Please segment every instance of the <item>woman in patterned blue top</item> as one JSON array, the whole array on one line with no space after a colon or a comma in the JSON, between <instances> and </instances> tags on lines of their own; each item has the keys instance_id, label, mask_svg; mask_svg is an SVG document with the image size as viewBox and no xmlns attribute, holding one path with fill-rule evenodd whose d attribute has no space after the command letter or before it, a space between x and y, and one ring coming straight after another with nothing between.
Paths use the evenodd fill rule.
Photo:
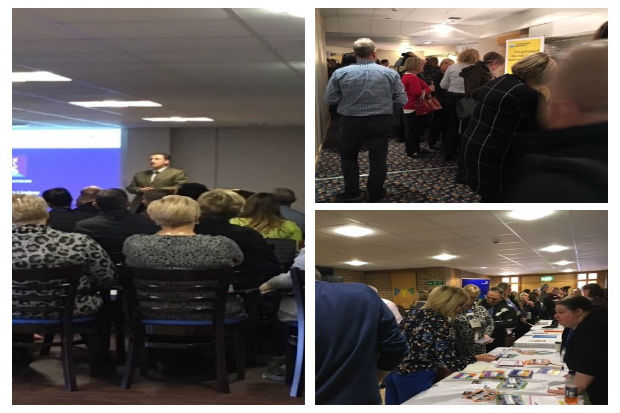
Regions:
<instances>
[{"instance_id":1,"label":"woman in patterned blue top","mask_svg":"<svg viewBox=\"0 0 620 413\"><path fill-rule=\"evenodd\" d=\"M469 357L461 357L456 354L455 347L455 334L450 324L451 320L464 310L469 300L469 296L460 288L449 286L441 286L432 290L426 303L420 310L408 313L402 321L399 327L406 337L410 347L410 353L402 360L393 373L387 376L385 380L386 390L386 404L401 404L417 394L431 387L440 372L442 373L462 370L469 364L478 360L485 361L492 361L494 357L486 354Z\"/></svg>"}]
</instances>

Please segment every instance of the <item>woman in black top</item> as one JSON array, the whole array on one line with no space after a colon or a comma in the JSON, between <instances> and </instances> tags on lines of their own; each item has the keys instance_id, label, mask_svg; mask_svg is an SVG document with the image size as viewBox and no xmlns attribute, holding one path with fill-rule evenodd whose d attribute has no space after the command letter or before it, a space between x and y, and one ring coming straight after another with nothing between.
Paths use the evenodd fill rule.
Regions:
<instances>
[{"instance_id":1,"label":"woman in black top","mask_svg":"<svg viewBox=\"0 0 620 413\"><path fill-rule=\"evenodd\" d=\"M510 169L506 161L506 155L515 136L519 133L529 132L538 129L537 117L539 103L543 98L539 90L550 81L556 65L554 60L544 53L537 53L521 60L512 66L512 74L507 74L490 81L472 92L471 96L477 101L477 105L462 138L456 182L468 184L473 191L481 195L483 202L497 202L502 192L502 174Z\"/></svg>"},{"instance_id":2,"label":"woman in black top","mask_svg":"<svg viewBox=\"0 0 620 413\"><path fill-rule=\"evenodd\" d=\"M586 394L592 404L608 404L608 344L608 326L606 314L595 310L590 300L584 297L573 297L557 301L555 309L555 319L566 328L562 345L566 350L564 360L570 371L575 371L575 379L579 394ZM556 391L550 391L563 393L563 389Z\"/></svg>"}]
</instances>

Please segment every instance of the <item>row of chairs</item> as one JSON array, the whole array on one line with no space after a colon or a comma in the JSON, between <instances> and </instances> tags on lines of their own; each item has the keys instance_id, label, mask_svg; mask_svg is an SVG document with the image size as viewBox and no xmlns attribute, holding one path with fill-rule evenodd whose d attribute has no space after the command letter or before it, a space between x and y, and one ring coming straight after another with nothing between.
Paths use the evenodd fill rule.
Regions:
<instances>
[{"instance_id":1,"label":"row of chairs","mask_svg":"<svg viewBox=\"0 0 620 413\"><path fill-rule=\"evenodd\" d=\"M122 286L125 292L125 311L128 329L129 349L121 387L128 389L132 384L136 368L140 363L140 370L144 375L148 370L148 351L155 348L176 349L213 349L218 391L229 392L227 364L227 349L232 348L238 380L242 380L245 375L247 316L226 319L225 312L228 285L232 270L227 268L212 270L157 270L131 268L123 279ZM51 345L60 345L66 390L77 391L73 354L74 333L82 333L90 340L96 339L97 320L93 317L75 318L73 313L77 284L83 269L81 266L41 269L13 269L13 326L14 346L27 347L40 346L44 352ZM297 353L290 396L299 396L302 390L304 343L304 333L303 270L292 269L293 285L298 308L297 339ZM33 343L29 340L16 340L16 337L32 337L33 333L45 333L44 343ZM60 333L60 343L53 343L48 338ZM95 366L91 363L91 374Z\"/></svg>"}]
</instances>

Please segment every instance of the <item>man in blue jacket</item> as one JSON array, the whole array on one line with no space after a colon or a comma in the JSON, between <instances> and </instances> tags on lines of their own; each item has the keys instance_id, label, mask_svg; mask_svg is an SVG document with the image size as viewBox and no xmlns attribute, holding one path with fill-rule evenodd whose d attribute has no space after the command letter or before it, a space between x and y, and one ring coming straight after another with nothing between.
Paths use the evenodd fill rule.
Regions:
<instances>
[{"instance_id":1,"label":"man in blue jacket","mask_svg":"<svg viewBox=\"0 0 620 413\"><path fill-rule=\"evenodd\" d=\"M316 390L315 399L317 404L381 404L378 386L377 370L392 371L410 350L404 336L399 330L394 316L381 300L377 294L366 285L357 283L331 283L318 281L315 287L316 300L315 307L316 321L315 325L316 346L315 351L316 381Z\"/></svg>"}]
</instances>

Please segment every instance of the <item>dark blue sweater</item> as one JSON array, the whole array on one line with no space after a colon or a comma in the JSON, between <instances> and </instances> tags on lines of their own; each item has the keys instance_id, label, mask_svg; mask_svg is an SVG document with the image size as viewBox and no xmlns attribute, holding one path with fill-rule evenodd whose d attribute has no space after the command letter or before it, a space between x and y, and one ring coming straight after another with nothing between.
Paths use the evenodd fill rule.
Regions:
<instances>
[{"instance_id":1,"label":"dark blue sweater","mask_svg":"<svg viewBox=\"0 0 620 413\"><path fill-rule=\"evenodd\" d=\"M409 348L405 338L399 331L395 318L376 293L364 284L352 283L337 283L317 282L315 290L316 298L315 308L316 320L315 326L316 344L315 352L316 378L316 404L381 404L378 388L377 369L392 371L408 352Z\"/></svg>"}]
</instances>

